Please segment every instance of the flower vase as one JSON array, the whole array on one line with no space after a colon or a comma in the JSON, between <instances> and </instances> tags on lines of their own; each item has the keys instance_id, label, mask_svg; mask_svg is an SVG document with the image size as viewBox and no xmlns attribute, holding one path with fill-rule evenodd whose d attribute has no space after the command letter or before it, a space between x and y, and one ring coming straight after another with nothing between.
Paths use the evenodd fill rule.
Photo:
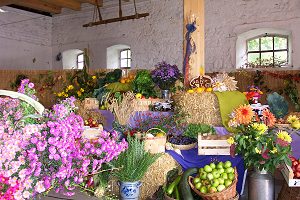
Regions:
<instances>
[{"instance_id":1,"label":"flower vase","mask_svg":"<svg viewBox=\"0 0 300 200\"><path fill-rule=\"evenodd\" d=\"M135 181L137 182L118 182L120 189L120 195L122 200L139 200L140 188L142 184L140 181Z\"/></svg>"},{"instance_id":2,"label":"flower vase","mask_svg":"<svg viewBox=\"0 0 300 200\"><path fill-rule=\"evenodd\" d=\"M256 169L256 170L252 172L249 176L248 187L248 194L249 192L248 199L251 200L274 200L275 198L275 188L274 179L273 175L264 170L260 170Z\"/></svg>"},{"instance_id":3,"label":"flower vase","mask_svg":"<svg viewBox=\"0 0 300 200\"><path fill-rule=\"evenodd\" d=\"M170 98L170 90L161 90L161 95L162 99L167 100L171 99Z\"/></svg>"}]
</instances>

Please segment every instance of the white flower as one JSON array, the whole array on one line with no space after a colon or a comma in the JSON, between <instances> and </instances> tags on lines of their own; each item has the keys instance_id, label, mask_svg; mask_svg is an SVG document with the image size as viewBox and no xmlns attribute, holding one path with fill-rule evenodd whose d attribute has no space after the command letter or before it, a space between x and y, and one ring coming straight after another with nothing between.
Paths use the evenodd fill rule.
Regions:
<instances>
[{"instance_id":1,"label":"white flower","mask_svg":"<svg viewBox=\"0 0 300 200\"><path fill-rule=\"evenodd\" d=\"M45 191L46 190L43 184L43 181L39 181L39 183L38 181L35 187L35 190L39 193L41 193Z\"/></svg>"},{"instance_id":2,"label":"white flower","mask_svg":"<svg viewBox=\"0 0 300 200\"><path fill-rule=\"evenodd\" d=\"M32 194L28 191L24 191L26 192L23 192L23 196L25 199L29 199L29 198L31 195Z\"/></svg>"}]
</instances>

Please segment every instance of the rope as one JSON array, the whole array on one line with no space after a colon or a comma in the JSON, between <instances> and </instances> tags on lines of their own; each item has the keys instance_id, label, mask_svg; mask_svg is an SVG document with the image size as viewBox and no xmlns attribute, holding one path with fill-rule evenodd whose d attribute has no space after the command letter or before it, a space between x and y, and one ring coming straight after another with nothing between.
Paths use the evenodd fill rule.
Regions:
<instances>
[{"instance_id":1,"label":"rope","mask_svg":"<svg viewBox=\"0 0 300 200\"><path fill-rule=\"evenodd\" d=\"M136 18L138 18L138 16L136 4L136 0L134 0L134 7Z\"/></svg>"}]
</instances>

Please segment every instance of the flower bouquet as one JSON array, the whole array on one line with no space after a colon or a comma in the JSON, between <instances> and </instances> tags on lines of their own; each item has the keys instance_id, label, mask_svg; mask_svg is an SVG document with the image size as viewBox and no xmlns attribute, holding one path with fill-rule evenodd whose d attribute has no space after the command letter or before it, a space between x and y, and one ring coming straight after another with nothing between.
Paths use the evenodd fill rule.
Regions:
<instances>
[{"instance_id":1,"label":"flower bouquet","mask_svg":"<svg viewBox=\"0 0 300 200\"><path fill-rule=\"evenodd\" d=\"M249 105L245 105L236 109L234 112L235 119L231 120L230 126L234 126L236 128L236 132L233 137L230 137L227 141L231 146L231 151L232 157L236 153L243 156L245 163L246 167L254 167L259 170L264 170L268 172L273 172L279 165L284 163L291 164L291 162L288 156L291 154L291 148L290 144L292 139L288 132L282 131L271 130L266 124L254 121L254 112L251 110ZM236 123L232 123L233 120Z\"/></svg>"},{"instance_id":2,"label":"flower bouquet","mask_svg":"<svg viewBox=\"0 0 300 200\"><path fill-rule=\"evenodd\" d=\"M159 63L158 64L156 67L151 73L152 78L155 84L162 90L169 90L173 87L174 87L176 80L178 80L181 76L181 74L177 66L168 64L164 61Z\"/></svg>"},{"instance_id":3,"label":"flower bouquet","mask_svg":"<svg viewBox=\"0 0 300 200\"><path fill-rule=\"evenodd\" d=\"M127 148L127 142L123 141L117 142L117 132L110 133L102 130L99 139L92 141L82 138L83 126L83 120L80 116L75 114L74 98L69 98L53 106L53 110L46 110L42 115L38 115L32 106L18 99L4 98L0 98L0 175L1 179L0 186L0 199L20 200L27 199L31 199L40 194L46 193L52 189L56 189L56 192L62 191L66 195L73 195L72 190L78 185L80 188L87 176L98 172L103 164L111 161ZM29 81L23 81L20 87L20 91L34 90Z\"/></svg>"},{"instance_id":4,"label":"flower bouquet","mask_svg":"<svg viewBox=\"0 0 300 200\"><path fill-rule=\"evenodd\" d=\"M259 99L263 93L259 88L259 87L252 85L248 87L248 91L247 91L243 93L247 96L246 97L250 104L257 104Z\"/></svg>"}]
</instances>

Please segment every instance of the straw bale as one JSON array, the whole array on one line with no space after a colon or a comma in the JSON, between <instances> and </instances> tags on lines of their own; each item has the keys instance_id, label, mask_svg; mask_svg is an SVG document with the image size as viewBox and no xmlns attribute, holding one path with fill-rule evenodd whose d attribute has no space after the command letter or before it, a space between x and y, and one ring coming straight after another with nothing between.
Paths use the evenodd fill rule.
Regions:
<instances>
[{"instance_id":1,"label":"straw bale","mask_svg":"<svg viewBox=\"0 0 300 200\"><path fill-rule=\"evenodd\" d=\"M176 94L173 98L180 111L187 114L186 119L188 123L202 123L209 124L215 126L221 126L222 124L221 117L218 100L217 96L213 93L209 92L197 93L191 93L181 92L183 93Z\"/></svg>"},{"instance_id":2,"label":"straw bale","mask_svg":"<svg viewBox=\"0 0 300 200\"><path fill-rule=\"evenodd\" d=\"M140 192L140 198L138 199L144 200L148 199L147 198L152 196L159 188L159 186L163 185L166 183L167 173L171 170L175 168L177 168L181 171L182 171L181 167L169 154L165 153L154 163L152 164L141 181L142 181L142 184ZM117 180L112 178L110 181L109 186L110 190L114 195L118 195L119 193L119 188L117 184Z\"/></svg>"}]
</instances>

